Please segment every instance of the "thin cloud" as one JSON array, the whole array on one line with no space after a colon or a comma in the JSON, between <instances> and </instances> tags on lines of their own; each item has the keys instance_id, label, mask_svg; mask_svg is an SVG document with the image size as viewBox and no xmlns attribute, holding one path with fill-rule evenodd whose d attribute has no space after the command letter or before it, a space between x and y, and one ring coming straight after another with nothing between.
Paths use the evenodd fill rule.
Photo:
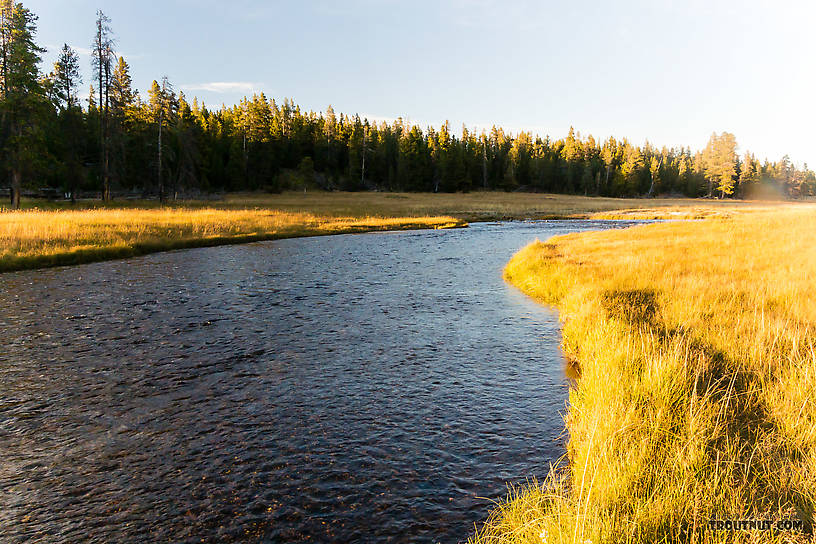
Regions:
<instances>
[{"instance_id":1,"label":"thin cloud","mask_svg":"<svg viewBox=\"0 0 816 544\"><path fill-rule=\"evenodd\" d=\"M68 45L77 53L82 56L89 56L92 54L92 50L88 48ZM48 53L52 53L57 54L62 50L63 44L58 45L50 44L46 44L45 47Z\"/></svg>"},{"instance_id":2,"label":"thin cloud","mask_svg":"<svg viewBox=\"0 0 816 544\"><path fill-rule=\"evenodd\" d=\"M257 83L247 82L210 82L206 83L192 84L182 85L180 88L186 91L203 91L217 93L224 93L243 92L248 93L256 91L261 85Z\"/></svg>"}]
</instances>

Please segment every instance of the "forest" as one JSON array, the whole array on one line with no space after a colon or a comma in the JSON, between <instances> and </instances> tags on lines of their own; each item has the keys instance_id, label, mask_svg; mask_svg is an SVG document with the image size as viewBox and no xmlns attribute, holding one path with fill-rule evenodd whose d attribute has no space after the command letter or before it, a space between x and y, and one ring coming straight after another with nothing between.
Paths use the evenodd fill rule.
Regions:
<instances>
[{"instance_id":1,"label":"forest","mask_svg":"<svg viewBox=\"0 0 816 544\"><path fill-rule=\"evenodd\" d=\"M88 22L92 56L84 60L92 70L89 96L80 96L82 59L74 49L64 44L51 70L41 70L43 48L36 43L36 15L20 3L1 0L2 14L0 21L0 159L3 175L0 186L14 208L19 207L20 195L110 199L117 196L137 196L165 200L225 192L303 190L463 192L475 190L527 191L620 197L678 195L693 197L750 197L760 193L795 199L816 194L816 176L808 167L796 168L787 155L776 162L761 161L748 152L738 156L735 136L727 132L712 135L706 149L668 148L610 138L600 141L571 129L566 137L554 139L523 132L512 134L498 127L478 133L463 126L457 134L447 122L438 127L422 127L399 118L392 122L373 122L356 115L337 114L330 105L324 112L305 111L291 99L277 101L259 93L229 107L211 108L176 91L167 76L155 81L143 96L133 85L127 60L118 54L110 19L100 10L95 22Z\"/></svg>"}]
</instances>

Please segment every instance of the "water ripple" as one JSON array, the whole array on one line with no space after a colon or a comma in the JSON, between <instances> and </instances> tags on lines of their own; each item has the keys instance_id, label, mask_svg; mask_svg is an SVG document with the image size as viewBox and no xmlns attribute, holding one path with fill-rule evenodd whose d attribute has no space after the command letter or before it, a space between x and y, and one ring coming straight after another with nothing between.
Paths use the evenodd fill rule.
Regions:
<instances>
[{"instance_id":1,"label":"water ripple","mask_svg":"<svg viewBox=\"0 0 816 544\"><path fill-rule=\"evenodd\" d=\"M503 283L499 272L512 253L533 239L588 228L611 228L611 223L555 222L481 224L465 230L388 233L314 238L180 251L121 261L3 275L0 368L0 522L4 542L302 541L339 542L456 542L466 538L491 505L482 498L503 496L506 483L546 474L547 466L564 452L561 414L567 401L556 316Z\"/></svg>"}]
</instances>

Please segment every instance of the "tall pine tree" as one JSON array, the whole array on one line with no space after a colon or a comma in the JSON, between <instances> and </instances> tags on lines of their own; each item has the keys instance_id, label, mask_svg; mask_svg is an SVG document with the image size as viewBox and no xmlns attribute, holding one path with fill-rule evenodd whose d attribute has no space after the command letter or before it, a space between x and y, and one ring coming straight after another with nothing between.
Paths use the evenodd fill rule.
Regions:
<instances>
[{"instance_id":1,"label":"tall pine tree","mask_svg":"<svg viewBox=\"0 0 816 544\"><path fill-rule=\"evenodd\" d=\"M38 150L42 149L42 134L38 125L39 117L45 114L46 101L40 81L38 66L44 49L38 47L34 41L37 17L20 3L16 4L9 3L2 6L2 16L0 20L2 71L2 122L3 156L11 181L11 207L19 209L24 176L32 171L35 162L39 156Z\"/></svg>"}]
</instances>

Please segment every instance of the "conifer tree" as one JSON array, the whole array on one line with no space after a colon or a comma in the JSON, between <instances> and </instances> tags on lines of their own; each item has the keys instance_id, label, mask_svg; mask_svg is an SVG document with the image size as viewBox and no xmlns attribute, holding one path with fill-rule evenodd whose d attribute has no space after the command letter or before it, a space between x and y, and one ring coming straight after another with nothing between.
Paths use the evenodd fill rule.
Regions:
<instances>
[{"instance_id":1,"label":"conifer tree","mask_svg":"<svg viewBox=\"0 0 816 544\"><path fill-rule=\"evenodd\" d=\"M740 172L739 181L741 194L745 194L746 191L750 191L751 187L758 182L759 177L757 169L757 161L753 155L746 151Z\"/></svg>"},{"instance_id":2,"label":"conifer tree","mask_svg":"<svg viewBox=\"0 0 816 544\"><path fill-rule=\"evenodd\" d=\"M54 65L54 80L56 92L61 110L60 115L60 124L64 141L61 158L65 166L63 170L66 187L70 195L72 204L76 202L76 195L81 178L81 165L79 157L80 140L82 121L82 113L77 92L77 87L82 81L79 66L79 55L65 43L61 50L57 61Z\"/></svg>"},{"instance_id":3,"label":"conifer tree","mask_svg":"<svg viewBox=\"0 0 816 544\"><path fill-rule=\"evenodd\" d=\"M623 149L624 147L624 160L621 166L621 172L623 179L623 195L628 196L633 196L637 194L640 183L640 178L644 165L643 155L640 149L624 140Z\"/></svg>"},{"instance_id":4,"label":"conifer tree","mask_svg":"<svg viewBox=\"0 0 816 544\"><path fill-rule=\"evenodd\" d=\"M110 149L109 134L110 86L114 52L113 48L114 42L110 25L110 20L102 11L98 9L96 23L96 33L92 45L92 68L96 71L99 97L99 127L101 155L100 159L102 174L102 197L105 201L110 200L109 153Z\"/></svg>"},{"instance_id":5,"label":"conifer tree","mask_svg":"<svg viewBox=\"0 0 816 544\"><path fill-rule=\"evenodd\" d=\"M163 76L161 86L154 80L149 93L150 101L150 107L154 121L157 126L157 185L160 202L165 203L166 195L163 173L163 143L164 127L166 123L172 122L175 114L177 105L175 95L172 87L167 76Z\"/></svg>"},{"instance_id":6,"label":"conifer tree","mask_svg":"<svg viewBox=\"0 0 816 544\"><path fill-rule=\"evenodd\" d=\"M724 132L720 135L713 133L703 154L703 164L705 175L709 182L709 196L713 196L713 192L716 184L716 189L720 191L721 197L733 194L736 157L736 141L733 134Z\"/></svg>"},{"instance_id":7,"label":"conifer tree","mask_svg":"<svg viewBox=\"0 0 816 544\"><path fill-rule=\"evenodd\" d=\"M67 109L78 106L79 102L76 92L78 85L82 83L82 80L79 67L79 57L75 51L65 43L61 50L57 61L54 65L55 87L57 91L57 95Z\"/></svg>"},{"instance_id":8,"label":"conifer tree","mask_svg":"<svg viewBox=\"0 0 816 544\"><path fill-rule=\"evenodd\" d=\"M39 75L40 54L45 51L34 43L37 17L20 3L14 4L10 2L1 7L0 21L2 72L2 118L3 154L11 179L11 206L19 209L24 175L31 170L39 155L38 150L42 149L42 136L37 118L44 114L45 98Z\"/></svg>"},{"instance_id":9,"label":"conifer tree","mask_svg":"<svg viewBox=\"0 0 816 544\"><path fill-rule=\"evenodd\" d=\"M128 109L133 106L135 99L135 94L132 88L132 79L130 73L130 68L128 64L121 55L113 72L110 89L110 106L115 115L122 115Z\"/></svg>"}]
</instances>

